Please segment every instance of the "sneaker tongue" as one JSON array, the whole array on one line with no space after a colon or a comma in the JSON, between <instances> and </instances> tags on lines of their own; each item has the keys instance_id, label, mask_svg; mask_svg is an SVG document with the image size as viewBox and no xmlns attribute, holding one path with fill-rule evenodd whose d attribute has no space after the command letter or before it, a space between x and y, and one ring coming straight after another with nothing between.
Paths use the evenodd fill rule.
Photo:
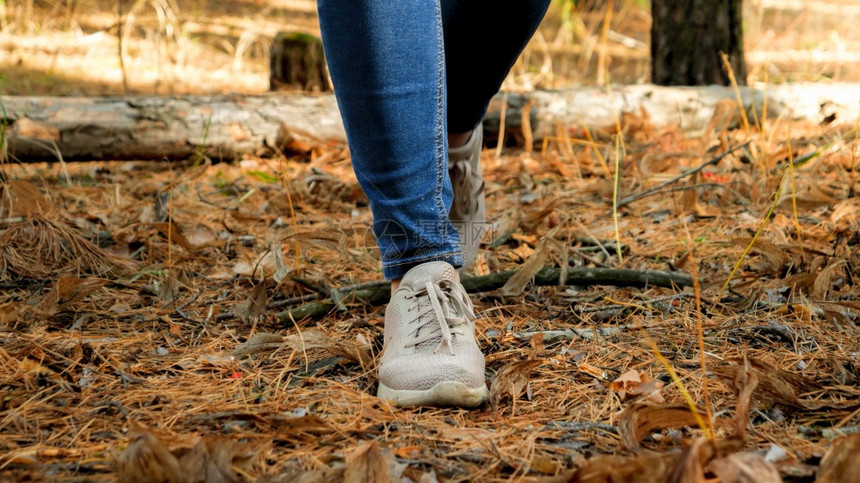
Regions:
<instances>
[{"instance_id":1,"label":"sneaker tongue","mask_svg":"<svg viewBox=\"0 0 860 483\"><path fill-rule=\"evenodd\" d=\"M456 269L447 262L438 261L425 263L412 268L405 274L401 281L400 286L406 286L413 290L418 290L423 289L428 281L435 283L446 280L454 282L459 282L459 276Z\"/></svg>"}]
</instances>

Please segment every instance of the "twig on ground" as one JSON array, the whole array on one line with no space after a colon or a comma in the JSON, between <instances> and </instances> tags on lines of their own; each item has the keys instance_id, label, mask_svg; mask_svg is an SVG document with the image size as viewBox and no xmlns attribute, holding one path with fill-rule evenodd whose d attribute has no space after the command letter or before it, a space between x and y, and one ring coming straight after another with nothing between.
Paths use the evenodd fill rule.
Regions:
<instances>
[{"instance_id":1,"label":"twig on ground","mask_svg":"<svg viewBox=\"0 0 860 483\"><path fill-rule=\"evenodd\" d=\"M93 403L94 409L89 413L93 414L98 413L101 409L106 407L115 409L116 411L120 413L124 416L128 416L128 411L126 407L121 403L117 401L113 400L104 400L102 401L97 401Z\"/></svg>"},{"instance_id":2,"label":"twig on ground","mask_svg":"<svg viewBox=\"0 0 860 483\"><path fill-rule=\"evenodd\" d=\"M589 328L573 328L565 330L553 330L533 331L515 332L510 335L521 340L530 340L534 335L543 334L543 343L550 343L562 340L570 340L579 337L588 340L594 340L595 336L595 329ZM618 326L599 328L596 329L596 335L601 338L614 335L630 327L628 324L624 326Z\"/></svg>"},{"instance_id":3,"label":"twig on ground","mask_svg":"<svg viewBox=\"0 0 860 483\"><path fill-rule=\"evenodd\" d=\"M316 284L301 277L293 276L292 280L307 288L316 292L322 296L326 297L334 302L339 310L344 312L348 310L342 301L344 296L342 291L336 288L329 288L329 287Z\"/></svg>"},{"instance_id":4,"label":"twig on ground","mask_svg":"<svg viewBox=\"0 0 860 483\"><path fill-rule=\"evenodd\" d=\"M272 302L267 305L267 309L272 309L290 306L298 303L310 301L320 298L320 294L314 293L289 298ZM221 319L220 315L217 320Z\"/></svg>"},{"instance_id":5,"label":"twig on ground","mask_svg":"<svg viewBox=\"0 0 860 483\"><path fill-rule=\"evenodd\" d=\"M175 313L181 317L183 319L196 325L202 325L202 322L198 320L192 318L186 314L181 310L179 308L175 309Z\"/></svg>"},{"instance_id":6,"label":"twig on ground","mask_svg":"<svg viewBox=\"0 0 860 483\"><path fill-rule=\"evenodd\" d=\"M298 296L272 302L267 305L266 310L276 309L290 306L305 302L313 301L318 299L325 295L317 291L318 288L315 284L312 289L315 290L315 293ZM390 283L385 281L374 281L350 285L335 289L342 299L349 296L354 292L380 288L384 287L386 290L390 290ZM235 318L238 316L231 311L215 315L214 320L218 322ZM296 281L304 286L309 286L304 283Z\"/></svg>"},{"instance_id":7,"label":"twig on ground","mask_svg":"<svg viewBox=\"0 0 860 483\"><path fill-rule=\"evenodd\" d=\"M197 292L188 300L175 309L178 313L179 312L188 306L196 301L202 293L202 289L198 288Z\"/></svg>"},{"instance_id":8,"label":"twig on ground","mask_svg":"<svg viewBox=\"0 0 860 483\"><path fill-rule=\"evenodd\" d=\"M594 264L600 267L606 267L607 264L588 255L584 253L577 250L571 250L571 253L576 255L584 259L589 262ZM607 257L608 260L611 257Z\"/></svg>"},{"instance_id":9,"label":"twig on ground","mask_svg":"<svg viewBox=\"0 0 860 483\"><path fill-rule=\"evenodd\" d=\"M125 386L129 383L135 383L139 384L148 382L147 380L135 377L130 375L124 371L120 369L116 369L116 374L120 376L124 386Z\"/></svg>"},{"instance_id":10,"label":"twig on ground","mask_svg":"<svg viewBox=\"0 0 860 483\"><path fill-rule=\"evenodd\" d=\"M648 189L636 194L626 197L618 202L617 208L620 208L632 202L651 195L665 187L687 177L699 172L708 166L716 164L728 155L739 149L749 145L751 140L731 148L719 155L703 163L696 167L684 172L679 175L656 186Z\"/></svg>"},{"instance_id":11,"label":"twig on ground","mask_svg":"<svg viewBox=\"0 0 860 483\"><path fill-rule=\"evenodd\" d=\"M12 217L10 218L0 219L0 226L11 225L9 224L19 223L25 221L25 217Z\"/></svg>"},{"instance_id":12,"label":"twig on ground","mask_svg":"<svg viewBox=\"0 0 860 483\"><path fill-rule=\"evenodd\" d=\"M611 258L611 256L606 248L602 242L598 240L584 224L574 217L570 218L576 223L578 227L586 233L590 242L593 242L594 246L599 248L606 256L607 260Z\"/></svg>"},{"instance_id":13,"label":"twig on ground","mask_svg":"<svg viewBox=\"0 0 860 483\"><path fill-rule=\"evenodd\" d=\"M315 300L322 296L318 293L313 293L276 301L267 304L266 310L270 310L289 306L304 302ZM218 322L238 317L234 312L228 311L214 316L214 320Z\"/></svg>"},{"instance_id":14,"label":"twig on ground","mask_svg":"<svg viewBox=\"0 0 860 483\"><path fill-rule=\"evenodd\" d=\"M638 302L643 304L652 305L661 304L664 302L676 300L693 296L693 294L688 292L683 292L670 295L649 299L644 299ZM582 313L594 313L612 310L623 310L632 306L628 304L624 305L620 304L613 304L609 305L603 305L583 308L578 311ZM665 307L671 308L671 304Z\"/></svg>"},{"instance_id":15,"label":"twig on ground","mask_svg":"<svg viewBox=\"0 0 860 483\"><path fill-rule=\"evenodd\" d=\"M707 182L709 183L701 183L689 186L677 186L659 190L644 195L639 198L640 199L647 197L679 191L686 191L704 188L720 188L728 191L735 196L736 200L745 206L749 206L750 202L743 197L735 190L723 184L719 183Z\"/></svg>"},{"instance_id":16,"label":"twig on ground","mask_svg":"<svg viewBox=\"0 0 860 483\"><path fill-rule=\"evenodd\" d=\"M570 422L572 421L551 421L547 424L547 428L554 429L563 429L569 431L578 432L586 430L596 429L615 434L618 434L618 428L615 426L600 422L586 421Z\"/></svg>"},{"instance_id":17,"label":"twig on ground","mask_svg":"<svg viewBox=\"0 0 860 483\"><path fill-rule=\"evenodd\" d=\"M331 290L326 287L318 285L302 277L296 276L291 276L291 280L306 288L315 292L322 296L331 297Z\"/></svg>"},{"instance_id":18,"label":"twig on ground","mask_svg":"<svg viewBox=\"0 0 860 483\"><path fill-rule=\"evenodd\" d=\"M651 270L638 270L617 268L587 267L569 268L565 283L567 285L589 286L594 285L609 285L639 287L655 286L669 288L676 288L692 286L692 278L689 274ZM501 288L517 270L508 271L481 276L465 277L461 280L466 291L470 293L487 292ZM324 316L337 304L329 299L307 304L279 313L278 318L283 322L294 320L298 321L306 317L317 318ZM386 303L390 296L390 285L386 282L377 287L347 292L341 289L342 301L360 301L374 305ZM544 267L532 278L532 283L537 286L557 285L562 270L558 267Z\"/></svg>"}]
</instances>

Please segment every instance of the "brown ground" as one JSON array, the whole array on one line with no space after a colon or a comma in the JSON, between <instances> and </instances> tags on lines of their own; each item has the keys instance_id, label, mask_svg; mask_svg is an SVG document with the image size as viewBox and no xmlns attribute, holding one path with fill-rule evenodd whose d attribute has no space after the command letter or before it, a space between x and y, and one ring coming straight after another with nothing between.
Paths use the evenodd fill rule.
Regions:
<instances>
[{"instance_id":1,"label":"brown ground","mask_svg":"<svg viewBox=\"0 0 860 483\"><path fill-rule=\"evenodd\" d=\"M7 481L385 481L394 474L416 481L568 481L575 472L580 481L732 481L733 470L753 481L845 481L857 473L860 424L860 345L856 326L860 317L860 165L857 127L768 121L763 128L721 130L696 138L625 115L623 146L610 137L550 144L546 152L484 151L489 217L494 224L475 276L539 267L654 269L700 276L701 295L692 288L528 285L473 293L492 402L480 410L396 409L374 397L384 307L348 297L316 319L300 315L331 297L331 289L379 281L379 261L368 231L371 219L343 145L326 145L274 159L249 157L232 164L130 162L0 166L0 479ZM312 2L296 0L223 2L199 1L124 3L129 92L259 92L266 88L266 38L286 24L314 29ZM36 3L32 14L9 0L0 27L0 92L12 94L98 94L123 92L113 13L94 9L95 2ZM770 12L774 33L758 37L771 50L841 44L843 53L858 50L852 2L816 2L791 20ZM560 16L556 10L548 17L547 46L532 47L507 83L512 90L595 79L593 54L557 43ZM851 63L768 64L771 81L828 76L853 81ZM619 200L658 185L746 140L751 146L619 209L613 218L614 177L619 172ZM647 21L635 2L619 2L612 30L646 43ZM608 46L628 52L609 64L613 79L635 82L648 67L637 47ZM596 32L602 12L591 14L583 1L583 39Z\"/></svg>"},{"instance_id":2,"label":"brown ground","mask_svg":"<svg viewBox=\"0 0 860 483\"><path fill-rule=\"evenodd\" d=\"M619 258L612 212L615 142L599 138L606 168L589 146L558 149L552 143L545 153L484 151L489 211L494 227L477 275L536 265L697 272L701 278L701 312L692 288L513 286L513 295L475 293L480 344L487 357L492 403L479 410L395 409L375 397L375 365L381 348L382 306L344 298L345 311L325 311L316 321L285 310L328 296L330 289L379 280L379 265L368 230L371 218L341 145L272 160L247 157L242 163L192 166L182 163L81 163L5 167L0 208L0 472L5 480L111 480L174 471L211 481L386 481L364 476L376 471L401 473L414 481L565 481L577 467L612 481L667 481L669 473L685 467L692 475L744 469L761 482L771 471L791 481L812 481L822 455L837 440L837 451L855 451L858 441L837 437L859 431L860 171L856 130L769 122L765 133L744 128L689 139L673 128L659 129L625 116L625 155L620 166L622 198L671 178L717 153L751 139L752 147L618 210ZM705 422L713 418L718 444L707 443L680 391L683 386ZM774 213L750 252L729 275L776 200ZM787 159L821 154L798 167L793 177L785 169ZM698 450L679 456L678 449L693 444ZM221 470L235 479L217 480L212 475Z\"/></svg>"}]
</instances>

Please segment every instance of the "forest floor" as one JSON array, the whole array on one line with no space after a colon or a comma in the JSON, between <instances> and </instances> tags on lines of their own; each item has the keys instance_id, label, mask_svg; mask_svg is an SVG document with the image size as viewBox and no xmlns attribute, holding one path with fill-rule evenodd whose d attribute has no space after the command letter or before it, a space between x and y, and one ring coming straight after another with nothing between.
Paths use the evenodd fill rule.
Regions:
<instances>
[{"instance_id":1,"label":"forest floor","mask_svg":"<svg viewBox=\"0 0 860 483\"><path fill-rule=\"evenodd\" d=\"M696 137L628 113L621 118L622 138L567 125L571 139L553 140L542 151L487 146L483 154L489 221L480 262L468 277L492 400L481 409L396 409L375 397L385 293L367 205L342 144L297 145L285 156L214 163L209 161L0 164L0 479L7 481L358 481L706 481L842 481L858 472L860 444L860 149L857 123L817 125L783 119L718 122ZM313 0L198 0L119 2L127 11L107 11L94 0L71 2L0 2L0 94L59 95L260 93L267 89L268 40L280 29L316 30ZM762 18L749 24L750 81L860 80L858 13L854 0L762 2ZM597 82L598 50L609 52L609 81L635 83L648 78L648 19L642 1L618 1L607 36L601 42L602 2L584 0L581 15L566 24L556 8L504 87L513 91Z\"/></svg>"},{"instance_id":2,"label":"forest floor","mask_svg":"<svg viewBox=\"0 0 860 483\"><path fill-rule=\"evenodd\" d=\"M486 149L483 154L490 227L472 281L515 269L521 273L501 289L473 290L479 343L486 356L491 401L481 409L398 409L376 398L376 366L382 346L383 303L362 301L351 292L380 286L379 258L370 232L371 216L342 144L307 145L286 156L235 161L57 163L2 166L0 216L0 478L11 481L386 481L391 474L415 481L567 481L575 473L583 481L676 481L741 472L756 481L834 481L856 469L860 421L860 249L860 167L856 127L767 120L764 127L714 129L695 139L672 127L659 128L640 118L624 116L622 144L609 137L550 144L543 152ZM560 283L543 275L563 273L660 270L680 283ZM683 174L748 141L745 146L689 176ZM622 202L662 183L668 183L647 197ZM698 274L698 290L688 284Z\"/></svg>"}]
</instances>

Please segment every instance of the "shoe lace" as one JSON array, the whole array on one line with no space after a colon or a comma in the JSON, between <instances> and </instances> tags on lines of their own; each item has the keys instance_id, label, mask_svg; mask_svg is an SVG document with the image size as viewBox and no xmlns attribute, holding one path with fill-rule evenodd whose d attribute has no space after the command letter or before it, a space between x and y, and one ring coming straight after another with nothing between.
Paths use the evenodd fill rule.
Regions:
<instances>
[{"instance_id":1,"label":"shoe lace","mask_svg":"<svg viewBox=\"0 0 860 483\"><path fill-rule=\"evenodd\" d=\"M409 334L411 341L405 346L410 347L417 346L425 342L441 337L439 344L434 350L435 354L444 344L448 347L450 354L455 354L452 342L454 335L465 336L464 329L468 321L476 318L471 306L461 297L451 293L450 287L441 285L443 283L427 281L423 287L410 296L416 300L408 310L419 309L418 313L408 324L419 323Z\"/></svg>"}]
</instances>

